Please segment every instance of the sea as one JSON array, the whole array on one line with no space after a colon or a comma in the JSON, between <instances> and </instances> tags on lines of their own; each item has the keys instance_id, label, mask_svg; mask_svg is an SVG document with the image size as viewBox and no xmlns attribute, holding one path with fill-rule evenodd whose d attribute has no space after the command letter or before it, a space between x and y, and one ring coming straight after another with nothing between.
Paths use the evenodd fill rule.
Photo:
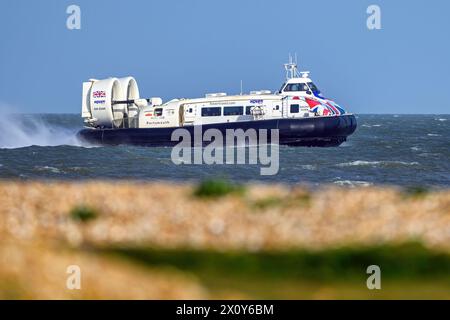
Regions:
<instances>
[{"instance_id":1,"label":"sea","mask_svg":"<svg viewBox=\"0 0 450 320\"><path fill-rule=\"evenodd\" d=\"M97 146L87 145L77 139L75 134L84 126L79 114L14 114L3 118L0 122L0 180L94 180L125 180L195 182L207 179L226 179L240 183L267 183L300 184L310 186L337 185L347 187L361 187L387 185L405 187L450 188L450 115L357 115L358 129L342 146L330 148L315 148L279 146L279 169L276 175L261 175L261 164L175 164L171 159L172 147L155 148L128 146Z\"/></svg>"}]
</instances>

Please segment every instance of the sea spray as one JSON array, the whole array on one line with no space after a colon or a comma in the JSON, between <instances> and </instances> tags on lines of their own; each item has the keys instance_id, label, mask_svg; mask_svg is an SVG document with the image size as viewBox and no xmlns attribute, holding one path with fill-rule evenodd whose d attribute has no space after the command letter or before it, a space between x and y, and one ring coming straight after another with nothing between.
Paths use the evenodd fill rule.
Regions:
<instances>
[{"instance_id":1,"label":"sea spray","mask_svg":"<svg viewBox=\"0 0 450 320\"><path fill-rule=\"evenodd\" d=\"M81 146L80 142L76 137L77 127L68 128L51 123L43 118L42 115L18 114L10 114L0 118L0 148L4 148L9 149L25 147L34 145L43 146L49 146L68 145Z\"/></svg>"}]
</instances>

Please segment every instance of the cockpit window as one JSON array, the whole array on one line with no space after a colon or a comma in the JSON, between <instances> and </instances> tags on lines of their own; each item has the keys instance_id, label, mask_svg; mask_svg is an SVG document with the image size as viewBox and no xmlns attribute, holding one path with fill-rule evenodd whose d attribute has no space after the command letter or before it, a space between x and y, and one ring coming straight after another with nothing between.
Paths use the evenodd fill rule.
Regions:
<instances>
[{"instance_id":1,"label":"cockpit window","mask_svg":"<svg viewBox=\"0 0 450 320\"><path fill-rule=\"evenodd\" d=\"M304 83L290 83L292 84L288 84L284 89L284 91L288 92L295 91L305 91L309 90L307 85Z\"/></svg>"},{"instance_id":2,"label":"cockpit window","mask_svg":"<svg viewBox=\"0 0 450 320\"><path fill-rule=\"evenodd\" d=\"M320 93L320 91L317 87L313 82L309 82L308 85L311 90L316 93Z\"/></svg>"}]
</instances>

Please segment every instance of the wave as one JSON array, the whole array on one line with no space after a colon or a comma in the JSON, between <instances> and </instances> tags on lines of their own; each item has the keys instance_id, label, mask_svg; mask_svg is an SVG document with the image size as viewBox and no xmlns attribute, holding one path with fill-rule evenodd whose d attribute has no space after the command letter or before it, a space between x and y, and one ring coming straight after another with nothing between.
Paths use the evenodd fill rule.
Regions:
<instances>
[{"instance_id":1,"label":"wave","mask_svg":"<svg viewBox=\"0 0 450 320\"><path fill-rule=\"evenodd\" d=\"M317 168L317 166L315 165L301 165L300 167L305 170L316 170Z\"/></svg>"},{"instance_id":2,"label":"wave","mask_svg":"<svg viewBox=\"0 0 450 320\"><path fill-rule=\"evenodd\" d=\"M408 166L419 165L419 163L417 162L413 162L393 161L369 161L357 160L352 162L340 163L335 166L342 167L363 166L371 166L373 167L380 166L384 167L389 166Z\"/></svg>"},{"instance_id":3,"label":"wave","mask_svg":"<svg viewBox=\"0 0 450 320\"><path fill-rule=\"evenodd\" d=\"M375 124L371 125L367 124L362 124L361 127L365 127L369 128L374 127L380 127L383 125L379 124Z\"/></svg>"},{"instance_id":4,"label":"wave","mask_svg":"<svg viewBox=\"0 0 450 320\"><path fill-rule=\"evenodd\" d=\"M8 115L0 119L0 148L7 149L12 149L33 146L57 146L61 145L82 146L82 144L76 137L76 133L77 129L73 128L70 129L45 122L41 115L29 115L21 114L19 115Z\"/></svg>"},{"instance_id":5,"label":"wave","mask_svg":"<svg viewBox=\"0 0 450 320\"><path fill-rule=\"evenodd\" d=\"M41 171L55 173L61 173L61 170L55 167L47 166L36 166L33 168L37 171Z\"/></svg>"},{"instance_id":6,"label":"wave","mask_svg":"<svg viewBox=\"0 0 450 320\"><path fill-rule=\"evenodd\" d=\"M344 180L338 180L333 182L333 183L338 185L341 186L349 187L353 188L358 187L368 187L373 185L373 183L368 182L364 181L360 181Z\"/></svg>"}]
</instances>

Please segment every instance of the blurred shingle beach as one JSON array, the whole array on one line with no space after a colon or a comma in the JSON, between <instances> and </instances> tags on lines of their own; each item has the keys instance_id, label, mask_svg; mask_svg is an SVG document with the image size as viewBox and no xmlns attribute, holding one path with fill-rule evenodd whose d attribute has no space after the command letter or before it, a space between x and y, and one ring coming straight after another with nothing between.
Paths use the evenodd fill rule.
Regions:
<instances>
[{"instance_id":1,"label":"blurred shingle beach","mask_svg":"<svg viewBox=\"0 0 450 320\"><path fill-rule=\"evenodd\" d=\"M0 182L0 298L135 298L164 299L292 297L317 298L347 298L371 295L363 283L344 289L343 283L323 280L339 278L339 268L353 269L341 279L353 283L366 278L365 267L367 252L375 252L374 264L387 262L386 274L393 284L392 289L378 296L412 297L405 289L414 285L414 279L430 290L433 297L450 297L450 282L440 281L440 276L449 279L450 225L450 191L406 190L391 188L369 188L351 189L325 186L314 192L303 187L276 185L269 186L257 185L231 187L224 182L218 185L195 185L168 183L106 182ZM85 289L74 292L65 287L65 267L79 264L84 276ZM289 287L284 294L257 294L266 285L282 288L293 279L298 282L298 288ZM250 281L248 287L238 284L241 277L245 277L245 270L266 279ZM319 270L327 263L335 269L325 273ZM414 269L408 268L408 259L419 261ZM313 280L308 274L310 268L318 270ZM397 277L406 284L402 290L397 283ZM435 282L440 282L440 287L428 287ZM229 277L229 284L221 283ZM396 250L401 250L396 261Z\"/></svg>"}]
</instances>

